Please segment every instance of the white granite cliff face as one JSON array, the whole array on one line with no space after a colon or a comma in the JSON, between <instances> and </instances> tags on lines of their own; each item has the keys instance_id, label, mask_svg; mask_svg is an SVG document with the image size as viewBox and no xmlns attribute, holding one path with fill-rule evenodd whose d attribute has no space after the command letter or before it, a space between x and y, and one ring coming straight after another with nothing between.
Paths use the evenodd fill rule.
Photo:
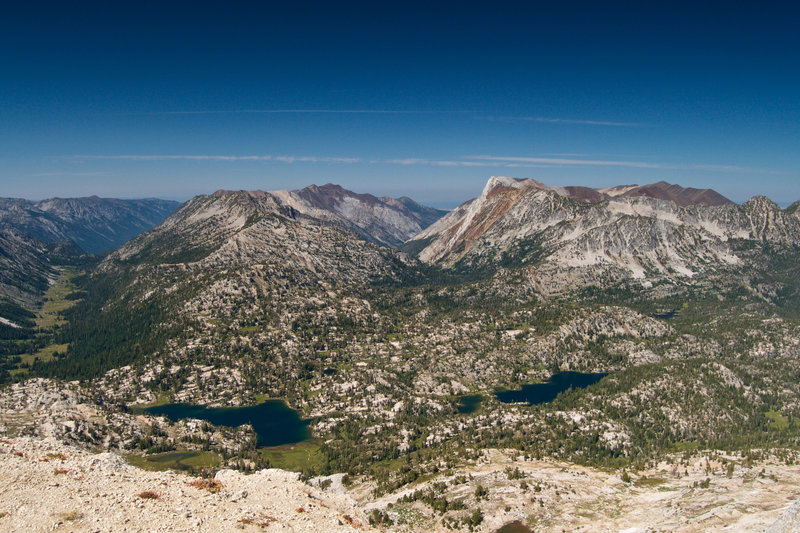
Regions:
<instances>
[{"instance_id":1,"label":"white granite cliff face","mask_svg":"<svg viewBox=\"0 0 800 533\"><path fill-rule=\"evenodd\" d=\"M800 242L800 219L790 210L783 211L766 197L756 197L743 204L706 205L701 203L679 205L673 201L643 196L624 196L625 188L615 194L604 193L607 199L597 202L586 201L570 189L548 187L537 181L492 177L479 197L467 202L411 239L423 246L418 256L423 261L444 266L489 267L504 264L539 264L543 269L613 271L616 278L655 279L665 276L690 278L698 273L739 264L741 260L731 240L748 240L792 247Z\"/></svg>"},{"instance_id":2,"label":"white granite cliff face","mask_svg":"<svg viewBox=\"0 0 800 533\"><path fill-rule=\"evenodd\" d=\"M292 191L281 190L270 192L284 205L289 206L301 213L316 218L340 224L352 230L367 240L387 246L398 246L445 214L445 211L423 206L408 198L377 197L367 194L358 194L333 184L327 184L322 186L312 185L303 189Z\"/></svg>"}]
</instances>

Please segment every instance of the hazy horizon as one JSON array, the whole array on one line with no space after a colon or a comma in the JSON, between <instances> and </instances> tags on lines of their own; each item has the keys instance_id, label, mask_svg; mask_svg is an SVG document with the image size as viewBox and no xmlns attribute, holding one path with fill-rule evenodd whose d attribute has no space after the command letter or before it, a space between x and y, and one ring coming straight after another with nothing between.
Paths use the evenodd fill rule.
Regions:
<instances>
[{"instance_id":1,"label":"hazy horizon","mask_svg":"<svg viewBox=\"0 0 800 533\"><path fill-rule=\"evenodd\" d=\"M96 196L103 198L113 198L123 200L137 200L151 198L173 201L183 203L198 195L209 195L222 188L199 192L195 195L180 197L181 196L170 197L145 194L141 196L118 197L104 196L94 194L78 196L46 196L34 198L12 197L36 202L56 198L76 198ZM406 196L419 203L431 207L447 210L452 210L467 201L475 198L480 195L482 187L475 191L473 195L461 200L430 202L421 201L407 194L397 194L393 197ZM783 209L800 200L778 200L769 198ZM285 187L282 189L294 190L301 189L313 185L322 186L326 183L311 183L296 187ZM386 196L367 190L352 190L359 194L370 194L377 197ZM615 184L603 185L597 188L610 187L614 185L648 185L644 183L636 184ZM273 191L281 189L265 189L227 189L231 190L256 190ZM739 200L728 198L739 205L750 198ZM531 178L528 176L508 176L518 178ZM572 184L562 184L567 186Z\"/></svg>"}]
</instances>

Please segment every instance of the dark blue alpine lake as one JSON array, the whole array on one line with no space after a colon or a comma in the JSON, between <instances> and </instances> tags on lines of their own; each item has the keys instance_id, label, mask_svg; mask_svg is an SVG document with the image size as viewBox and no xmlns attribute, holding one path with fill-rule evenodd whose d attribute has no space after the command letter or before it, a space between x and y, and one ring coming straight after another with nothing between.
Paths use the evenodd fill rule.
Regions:
<instances>
[{"instance_id":1,"label":"dark blue alpine lake","mask_svg":"<svg viewBox=\"0 0 800 533\"><path fill-rule=\"evenodd\" d=\"M559 393L574 388L584 388L598 382L609 373L583 373L566 371L555 374L546 382L527 385L523 385L521 390L511 390L494 393L499 401L506 403L526 402L530 405L534 405L549 402L555 399Z\"/></svg>"},{"instance_id":2,"label":"dark blue alpine lake","mask_svg":"<svg viewBox=\"0 0 800 533\"><path fill-rule=\"evenodd\" d=\"M288 407L284 402L276 400L270 400L254 406L225 408L209 408L205 406L186 404L168 404L144 409L147 413L158 416L165 416L173 421L189 418L202 419L216 425L235 427L245 424L252 424L258 439L258 446L265 447L298 443L311 437L308 428L309 421L301 418L298 412Z\"/></svg>"}]
</instances>

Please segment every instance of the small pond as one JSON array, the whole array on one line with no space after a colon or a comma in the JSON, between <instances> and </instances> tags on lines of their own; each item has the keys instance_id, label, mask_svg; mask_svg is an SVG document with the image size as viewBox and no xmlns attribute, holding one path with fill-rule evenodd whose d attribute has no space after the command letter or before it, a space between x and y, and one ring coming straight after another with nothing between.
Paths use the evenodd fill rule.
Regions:
<instances>
[{"instance_id":1,"label":"small pond","mask_svg":"<svg viewBox=\"0 0 800 533\"><path fill-rule=\"evenodd\" d=\"M651 316L658 319L665 320L669 320L676 316L677 314L677 310L670 310L664 312L652 314Z\"/></svg>"},{"instance_id":2,"label":"small pond","mask_svg":"<svg viewBox=\"0 0 800 533\"><path fill-rule=\"evenodd\" d=\"M526 402L530 405L534 405L549 402L555 399L559 393L572 388L584 388L597 382L608 374L604 373L583 373L566 371L555 374L546 382L533 384L523 385L521 390L510 390L494 393L498 400L505 403Z\"/></svg>"},{"instance_id":3,"label":"small pond","mask_svg":"<svg viewBox=\"0 0 800 533\"><path fill-rule=\"evenodd\" d=\"M514 521L503 526L494 533L534 533L532 529L531 529L520 521Z\"/></svg>"},{"instance_id":4,"label":"small pond","mask_svg":"<svg viewBox=\"0 0 800 533\"><path fill-rule=\"evenodd\" d=\"M308 428L309 421L301 418L298 412L288 407L284 402L276 400L270 400L254 406L223 408L210 408L205 406L186 404L169 404L147 408L145 412L157 416L165 416L173 421L189 418L205 420L215 425L234 427L246 424L252 424L258 439L258 446L267 447L298 443L311 437Z\"/></svg>"},{"instance_id":5,"label":"small pond","mask_svg":"<svg viewBox=\"0 0 800 533\"><path fill-rule=\"evenodd\" d=\"M456 407L458 412L462 414L470 414L476 411L479 407L484 396L477 394L474 395L467 395L459 397L457 401Z\"/></svg>"},{"instance_id":6,"label":"small pond","mask_svg":"<svg viewBox=\"0 0 800 533\"><path fill-rule=\"evenodd\" d=\"M132 455L128 457L128 461L138 467L148 470L160 471L169 469L178 470L194 473L200 473L206 468L212 468L219 465L219 456L213 452L187 451L178 450L176 451L141 456L139 455Z\"/></svg>"}]
</instances>

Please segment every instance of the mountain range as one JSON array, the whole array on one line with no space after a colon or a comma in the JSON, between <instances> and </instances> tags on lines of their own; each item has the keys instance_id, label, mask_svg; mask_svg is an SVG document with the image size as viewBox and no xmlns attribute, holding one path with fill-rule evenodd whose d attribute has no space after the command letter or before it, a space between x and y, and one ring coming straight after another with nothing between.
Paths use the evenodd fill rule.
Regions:
<instances>
[{"instance_id":1,"label":"mountain range","mask_svg":"<svg viewBox=\"0 0 800 533\"><path fill-rule=\"evenodd\" d=\"M130 239L155 226L179 206L179 202L152 198L132 200L124 200L92 196L81 198L53 198L36 202L22 199L0 199L0 228L12 228L34 239L47 243L68 239L73 241L86 253L95 254L115 249Z\"/></svg>"},{"instance_id":2,"label":"mountain range","mask_svg":"<svg viewBox=\"0 0 800 533\"><path fill-rule=\"evenodd\" d=\"M549 187L536 180L491 177L480 196L437 219L443 213L404 198L396 199L354 193L331 184L292 191L221 191L192 198L155 227L108 254L92 273L86 290L97 314L91 330L81 333L82 342L73 347L87 368L106 369L132 362L145 345L162 354L166 338L178 365L188 353L181 343L216 345L217 323L255 324L274 323L274 342L298 344L288 331L321 310L356 321L364 306L348 296L378 284L417 284L445 278L487 281L480 290L495 294L526 294L544 298L594 287L603 290L618 286L650 288L701 286L714 280L744 280L763 275L782 280L782 295L798 291L785 271L770 270L769 259L776 251L796 249L800 240L800 220L796 206L783 210L763 196L738 205L709 190L686 189L662 183L597 190L579 187ZM137 329L121 345L96 343L101 331L121 323ZM309 354L290 349L283 369L295 373Z\"/></svg>"},{"instance_id":3,"label":"mountain range","mask_svg":"<svg viewBox=\"0 0 800 533\"><path fill-rule=\"evenodd\" d=\"M151 228L102 256L88 255L72 240L43 240L66 236L59 224L99 221L87 206L74 216L11 201L22 222L0 230L1 274L9 301L0 301L0 382L20 382L0 390L0 428L126 453L144 463L188 454L206 468L256 469L280 465L319 480L346 472L381 528L414 512L421 532L441 527L473 532L472 507L491 517L492 531L512 518L535 517L565 493L537 477L540 460L605 469L614 502L646 487L658 493L665 482L687 498L708 497L727 505L721 483L751 483L766 460L780 477L799 457L800 421L800 202L784 209L760 195L738 205L709 190L689 189L664 183L606 188L550 187L536 180L492 177L478 196L446 214L411 201L354 193L330 184L291 191L220 191L191 198ZM314 438L296 444L296 453L260 448L250 425L235 428L150 416L142 407L166 402L225 407L252 405L276 397L300 412ZM522 390L564 371L594 374L600 380L537 405L504 402L497 390ZM489 459L505 469L476 479ZM684 467L689 460L704 464L693 478ZM19 405L49 412L19 417ZM618 516L614 503L596 511ZM524 465L514 471L508 458Z\"/></svg>"},{"instance_id":4,"label":"mountain range","mask_svg":"<svg viewBox=\"0 0 800 533\"><path fill-rule=\"evenodd\" d=\"M599 189L548 187L535 180L493 177L487 183L480 196L463 204L408 241L404 249L415 252L422 261L451 269L482 270L524 265L544 293L559 292L586 285L638 278L647 284L659 279L687 279L735 267L743 262L739 248L744 241L793 247L800 243L800 221L795 207L782 210L766 197L755 197L738 206L711 190L686 189L661 182L643 187L629 186Z\"/></svg>"},{"instance_id":5,"label":"mountain range","mask_svg":"<svg viewBox=\"0 0 800 533\"><path fill-rule=\"evenodd\" d=\"M72 263L86 253L95 254L117 248L128 240L158 224L178 206L178 202L156 199L129 200L105 199L93 196L84 198L53 198L37 202L13 198L0 198L0 262L4 268L0 272L0 295L28 305L38 303L45 290L58 274L56 266Z\"/></svg>"},{"instance_id":6,"label":"mountain range","mask_svg":"<svg viewBox=\"0 0 800 533\"><path fill-rule=\"evenodd\" d=\"M209 197L199 196L186 204L195 210L211 202L209 198L261 199L251 216L259 218L258 209L294 219L338 227L365 241L406 251L426 263L449 269L484 271L515 265L535 266L539 289L545 293L558 292L601 279L626 279L689 278L696 274L733 266L740 260L734 248L741 239L794 245L797 241L797 204L783 211L766 198L755 198L739 206L713 190L688 188L661 182L642 186L626 185L595 189L581 186L548 186L536 180L492 176L480 196L449 212L423 206L406 197L394 198L355 193L332 183L290 191L250 192L218 191ZM4 295L23 301L35 302L54 273L53 264L80 256L79 250L90 253L117 249L125 242L155 226L178 207L178 202L154 199L122 200L93 197L42 200L0 199L0 225L6 266L0 282ZM222 245L222 238L248 224L246 219L234 223L219 205L214 206L221 211L196 228L189 227L178 244L163 251L179 259L197 257ZM141 247L152 250L185 213L184 209L147 238L153 242ZM202 231L210 231L218 240L198 239ZM59 256L54 255L52 246L60 241Z\"/></svg>"}]
</instances>

